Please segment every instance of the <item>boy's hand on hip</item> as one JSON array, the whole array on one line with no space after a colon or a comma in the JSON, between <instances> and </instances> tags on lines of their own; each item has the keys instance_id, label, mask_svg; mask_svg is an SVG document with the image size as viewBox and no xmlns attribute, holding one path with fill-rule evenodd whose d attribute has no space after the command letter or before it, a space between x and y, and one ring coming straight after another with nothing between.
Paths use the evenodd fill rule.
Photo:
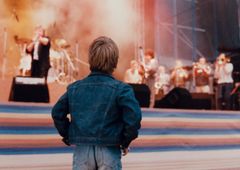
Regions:
<instances>
[{"instance_id":1,"label":"boy's hand on hip","mask_svg":"<svg viewBox=\"0 0 240 170\"><path fill-rule=\"evenodd\" d=\"M67 138L63 138L62 140L64 143L65 144L68 146L70 146L69 140Z\"/></svg>"},{"instance_id":2,"label":"boy's hand on hip","mask_svg":"<svg viewBox=\"0 0 240 170\"><path fill-rule=\"evenodd\" d=\"M122 148L122 156L126 156L130 150L130 148Z\"/></svg>"}]
</instances>

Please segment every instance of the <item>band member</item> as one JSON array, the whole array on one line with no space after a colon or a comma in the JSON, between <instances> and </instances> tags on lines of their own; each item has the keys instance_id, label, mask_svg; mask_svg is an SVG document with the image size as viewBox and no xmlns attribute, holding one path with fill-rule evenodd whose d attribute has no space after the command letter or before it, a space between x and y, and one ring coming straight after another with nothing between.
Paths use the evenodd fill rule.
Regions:
<instances>
[{"instance_id":1,"label":"band member","mask_svg":"<svg viewBox=\"0 0 240 170\"><path fill-rule=\"evenodd\" d=\"M193 76L195 83L196 93L210 93L210 86L209 77L211 72L211 68L210 67L207 63L205 58L204 57L200 57L198 62L193 64Z\"/></svg>"},{"instance_id":2,"label":"band member","mask_svg":"<svg viewBox=\"0 0 240 170\"><path fill-rule=\"evenodd\" d=\"M217 109L231 109L231 91L233 87L233 79L232 77L233 65L223 52L222 54L220 54L216 61L215 66L214 78L217 80L217 88L216 92L217 98Z\"/></svg>"},{"instance_id":3,"label":"band member","mask_svg":"<svg viewBox=\"0 0 240 170\"><path fill-rule=\"evenodd\" d=\"M30 73L31 75L30 71L31 73L30 69L31 71L31 66L32 60L30 55L26 54L22 56L21 57L19 67L20 75L23 76L29 76Z\"/></svg>"},{"instance_id":4,"label":"band member","mask_svg":"<svg viewBox=\"0 0 240 170\"><path fill-rule=\"evenodd\" d=\"M170 88L170 75L166 73L166 70L164 66L159 66L158 69L156 76L156 80L155 84L156 94L159 94L159 91L161 91L163 96L167 94L169 92Z\"/></svg>"},{"instance_id":5,"label":"band member","mask_svg":"<svg viewBox=\"0 0 240 170\"><path fill-rule=\"evenodd\" d=\"M144 55L144 63L145 77L145 81L150 90L150 108L153 108L155 103L155 88L154 86L155 82L156 74L158 67L158 62L154 55L154 52L150 49L146 51Z\"/></svg>"},{"instance_id":6,"label":"band member","mask_svg":"<svg viewBox=\"0 0 240 170\"><path fill-rule=\"evenodd\" d=\"M31 55L26 53L27 43L22 43L24 44L17 43L19 44L20 52L21 57L19 65L19 72L21 76L30 76L31 72L31 66L32 60Z\"/></svg>"},{"instance_id":7,"label":"band member","mask_svg":"<svg viewBox=\"0 0 240 170\"><path fill-rule=\"evenodd\" d=\"M50 68L50 61L49 57L50 45L50 41L49 37L45 36L45 30L40 26L38 26L35 31L34 36L31 43L27 45L27 53L30 53L32 57L31 70L31 76L34 77L43 77L47 78L48 69Z\"/></svg>"},{"instance_id":8,"label":"band member","mask_svg":"<svg viewBox=\"0 0 240 170\"><path fill-rule=\"evenodd\" d=\"M176 60L176 65L171 74L171 77L170 77L174 87L177 87L186 88L186 82L188 78L188 74L187 70L184 69L181 61L180 60Z\"/></svg>"},{"instance_id":9,"label":"band member","mask_svg":"<svg viewBox=\"0 0 240 170\"><path fill-rule=\"evenodd\" d=\"M137 84L141 84L143 80L143 73L140 68L140 66L136 60L132 60L130 63L130 68L126 70L124 77L124 82L128 83Z\"/></svg>"},{"instance_id":10,"label":"band member","mask_svg":"<svg viewBox=\"0 0 240 170\"><path fill-rule=\"evenodd\" d=\"M21 59L20 57L20 62L18 67L19 71L19 75L22 76L30 76L31 72L31 64L32 60L31 55L27 54L26 52L27 44L31 42L31 40L26 38L20 38L16 35L15 34L14 39L19 48L20 55Z\"/></svg>"},{"instance_id":11,"label":"band member","mask_svg":"<svg viewBox=\"0 0 240 170\"><path fill-rule=\"evenodd\" d=\"M240 110L240 82L236 82L234 87L232 91L231 90L231 94L232 102L231 100L232 104L232 109L235 110Z\"/></svg>"}]
</instances>

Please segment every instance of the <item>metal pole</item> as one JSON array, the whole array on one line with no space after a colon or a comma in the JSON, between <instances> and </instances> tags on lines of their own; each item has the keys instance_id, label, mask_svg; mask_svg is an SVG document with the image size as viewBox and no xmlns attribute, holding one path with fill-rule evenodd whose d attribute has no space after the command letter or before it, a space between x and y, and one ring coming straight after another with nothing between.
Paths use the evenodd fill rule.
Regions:
<instances>
[{"instance_id":1,"label":"metal pole","mask_svg":"<svg viewBox=\"0 0 240 170\"><path fill-rule=\"evenodd\" d=\"M142 23L141 30L141 39L142 47L145 48L145 0L142 0L141 3L141 8L140 6L141 10L142 18L141 25Z\"/></svg>"},{"instance_id":2,"label":"metal pole","mask_svg":"<svg viewBox=\"0 0 240 170\"><path fill-rule=\"evenodd\" d=\"M193 46L192 51L192 61L195 61L196 57L196 48L197 44L196 39L196 35L197 33L195 32L196 24L196 9L195 0L192 0L192 42Z\"/></svg>"},{"instance_id":3,"label":"metal pole","mask_svg":"<svg viewBox=\"0 0 240 170\"><path fill-rule=\"evenodd\" d=\"M2 74L2 78L4 81L5 77L6 67L7 60L6 56L7 58L6 52L7 54L7 40L8 36L6 28L4 28L3 32L4 30L3 37L3 56L2 71L1 69Z\"/></svg>"},{"instance_id":4,"label":"metal pole","mask_svg":"<svg viewBox=\"0 0 240 170\"><path fill-rule=\"evenodd\" d=\"M76 52L76 56L79 60L80 59L79 56L79 45L77 40L75 46Z\"/></svg>"},{"instance_id":5,"label":"metal pole","mask_svg":"<svg viewBox=\"0 0 240 170\"><path fill-rule=\"evenodd\" d=\"M177 25L178 27L177 22L177 0L173 0L173 11L174 15L172 16L174 16L173 20L173 24L174 40L174 55L175 59L178 59L178 29Z\"/></svg>"},{"instance_id":6,"label":"metal pole","mask_svg":"<svg viewBox=\"0 0 240 170\"><path fill-rule=\"evenodd\" d=\"M135 1L136 9L138 12L138 16L137 25L139 28L138 30L137 28L136 37L137 35L136 40L137 42L135 48L135 52L137 55L135 57L136 60L138 60L140 56L141 58L141 53L139 49L139 47L145 48L145 42L144 40L145 36L145 32L144 27L145 27L144 23L145 18L144 17L145 13L144 6L144 0L137 0Z\"/></svg>"},{"instance_id":7,"label":"metal pole","mask_svg":"<svg viewBox=\"0 0 240 170\"><path fill-rule=\"evenodd\" d=\"M135 47L135 51L134 54L135 52L134 58L137 62L140 55L139 52L138 48L139 50L139 29L137 29L135 33L135 44L134 42ZM134 7L138 16L136 20L135 21L135 27L138 27L139 25L140 24L138 19L140 15L139 9L140 9L138 4L139 4L138 0L135 0L134 3Z\"/></svg>"},{"instance_id":8,"label":"metal pole","mask_svg":"<svg viewBox=\"0 0 240 170\"><path fill-rule=\"evenodd\" d=\"M79 44L77 40L75 45L76 51L76 56L77 60L74 61L77 61L82 59L80 59L79 50ZM79 72L80 71L80 64L77 64L77 71ZM79 74L78 72L78 76ZM74 62L74 63L75 63L76 62ZM74 73L74 70L73 71ZM74 74L73 75L74 77Z\"/></svg>"},{"instance_id":9,"label":"metal pole","mask_svg":"<svg viewBox=\"0 0 240 170\"><path fill-rule=\"evenodd\" d=\"M160 41L161 43L160 36L160 17L159 13L160 9L159 10L160 4L159 2L161 1L155 0L155 37L154 35L155 39L155 50L157 54L158 60L159 62L160 60L160 54L161 54L160 50L161 46Z\"/></svg>"},{"instance_id":10,"label":"metal pole","mask_svg":"<svg viewBox=\"0 0 240 170\"><path fill-rule=\"evenodd\" d=\"M217 8L216 10L217 6L216 8L217 2L218 1L213 1L213 11L214 25L214 39L213 37L214 43L213 42L214 46L214 56L215 58L218 54L217 50L218 42L218 35L217 20Z\"/></svg>"}]
</instances>

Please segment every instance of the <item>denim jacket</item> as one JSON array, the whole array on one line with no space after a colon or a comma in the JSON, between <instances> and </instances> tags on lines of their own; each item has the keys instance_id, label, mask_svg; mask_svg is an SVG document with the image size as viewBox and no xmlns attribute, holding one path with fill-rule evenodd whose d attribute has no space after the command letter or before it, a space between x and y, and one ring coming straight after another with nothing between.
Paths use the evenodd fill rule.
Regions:
<instances>
[{"instance_id":1,"label":"denim jacket","mask_svg":"<svg viewBox=\"0 0 240 170\"><path fill-rule=\"evenodd\" d=\"M141 112L139 104L135 98L132 87L120 81L114 79L111 75L99 72L92 72L91 74L82 80L77 81L68 86L66 93L62 96L54 106L52 110L52 116L55 126L62 137L68 139L70 144L74 144L79 145L79 144L100 145L120 145L123 147L127 147L133 139L137 138L138 134L138 129L140 128ZM69 119L67 115L71 114Z\"/></svg>"}]
</instances>

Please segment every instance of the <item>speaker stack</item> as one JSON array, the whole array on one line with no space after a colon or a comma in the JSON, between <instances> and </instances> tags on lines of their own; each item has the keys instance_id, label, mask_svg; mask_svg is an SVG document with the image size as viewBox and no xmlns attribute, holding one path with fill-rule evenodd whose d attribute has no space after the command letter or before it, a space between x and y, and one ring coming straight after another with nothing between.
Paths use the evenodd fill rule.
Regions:
<instances>
[{"instance_id":1,"label":"speaker stack","mask_svg":"<svg viewBox=\"0 0 240 170\"><path fill-rule=\"evenodd\" d=\"M9 101L13 101L32 102L43 102L48 103L49 101L49 93L47 84L45 80L45 78L25 77L18 76L13 78L10 95L9 96Z\"/></svg>"},{"instance_id":2,"label":"speaker stack","mask_svg":"<svg viewBox=\"0 0 240 170\"><path fill-rule=\"evenodd\" d=\"M150 90L148 86L144 84L130 84L128 85L132 86L135 96L139 103L141 107L149 107L150 103Z\"/></svg>"}]
</instances>

